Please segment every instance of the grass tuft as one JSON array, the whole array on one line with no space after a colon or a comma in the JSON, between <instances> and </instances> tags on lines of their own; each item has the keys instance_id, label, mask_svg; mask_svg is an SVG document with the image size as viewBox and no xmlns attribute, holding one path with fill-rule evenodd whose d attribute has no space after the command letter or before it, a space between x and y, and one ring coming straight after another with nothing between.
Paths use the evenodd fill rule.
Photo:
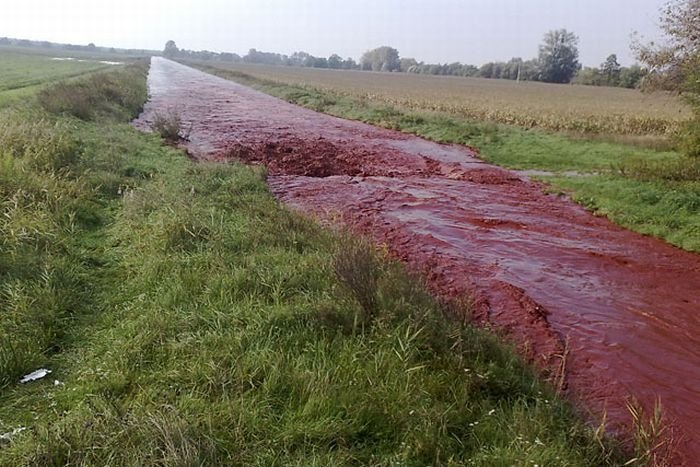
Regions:
<instances>
[{"instance_id":1,"label":"grass tuft","mask_svg":"<svg viewBox=\"0 0 700 467\"><path fill-rule=\"evenodd\" d=\"M380 268L374 252L366 243L348 237L347 241L340 243L333 257L333 265L334 271L340 281L360 305L362 312L360 322L370 324L376 316L378 300L377 290Z\"/></svg>"},{"instance_id":2,"label":"grass tuft","mask_svg":"<svg viewBox=\"0 0 700 467\"><path fill-rule=\"evenodd\" d=\"M175 144L184 138L182 131L182 121L179 113L178 113L173 110L171 110L164 114L157 113L154 118L151 128L162 138L167 142L171 144Z\"/></svg>"}]
</instances>

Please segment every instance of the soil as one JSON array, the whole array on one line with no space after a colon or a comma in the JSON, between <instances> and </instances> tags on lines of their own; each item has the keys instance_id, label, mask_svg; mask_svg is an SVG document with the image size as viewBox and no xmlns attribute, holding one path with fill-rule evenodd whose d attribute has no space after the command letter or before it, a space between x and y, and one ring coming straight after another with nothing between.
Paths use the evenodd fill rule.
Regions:
<instances>
[{"instance_id":1,"label":"soil","mask_svg":"<svg viewBox=\"0 0 700 467\"><path fill-rule=\"evenodd\" d=\"M606 413L611 426L623 433L630 420L626 402L635 398L649 411L659 399L674 438L674 465L690 465L700 452L700 257L657 240L625 230L584 210L566 197L546 193L545 187L520 174L484 163L471 148L433 143L413 136L312 112L253 90L161 58L153 58L149 82L151 99L135 125L147 129L156 114L174 110L180 114L189 134L188 151L197 160L221 161L236 160L267 166L270 189L284 203L323 222L340 223L377 241L424 278L431 291L444 302L470 305L455 308L462 319L476 321L501 331L558 387L576 401L593 422Z\"/></svg>"}]
</instances>

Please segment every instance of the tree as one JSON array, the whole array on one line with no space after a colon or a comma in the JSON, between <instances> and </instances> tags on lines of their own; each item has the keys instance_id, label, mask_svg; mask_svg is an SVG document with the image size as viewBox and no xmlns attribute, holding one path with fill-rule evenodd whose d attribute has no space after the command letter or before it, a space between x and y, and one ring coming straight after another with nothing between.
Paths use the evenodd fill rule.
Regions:
<instances>
[{"instance_id":1,"label":"tree","mask_svg":"<svg viewBox=\"0 0 700 467\"><path fill-rule=\"evenodd\" d=\"M648 65L650 74L646 84L651 88L700 93L699 85L696 79L700 73L700 0L671 0L662 11L661 22L661 28L666 36L666 43L660 45L653 42L646 44L641 44L638 40L634 42L632 47L640 61Z\"/></svg>"},{"instance_id":2,"label":"tree","mask_svg":"<svg viewBox=\"0 0 700 467\"><path fill-rule=\"evenodd\" d=\"M540 77L542 81L555 83L569 83L581 66L578 60L579 55L578 48L578 37L565 29L561 29L548 32L544 37L544 41L539 50L539 58L538 58L540 73Z\"/></svg>"},{"instance_id":3,"label":"tree","mask_svg":"<svg viewBox=\"0 0 700 467\"><path fill-rule=\"evenodd\" d=\"M349 57L347 59L343 61L342 66L343 69L355 69L358 67L357 64L353 58Z\"/></svg>"},{"instance_id":4,"label":"tree","mask_svg":"<svg viewBox=\"0 0 700 467\"><path fill-rule=\"evenodd\" d=\"M176 57L179 53L179 50L173 40L168 40L165 45L163 55L168 58L172 58Z\"/></svg>"},{"instance_id":5,"label":"tree","mask_svg":"<svg viewBox=\"0 0 700 467\"><path fill-rule=\"evenodd\" d=\"M495 65L492 61L481 66L479 70L479 77L488 78L495 78Z\"/></svg>"},{"instance_id":6,"label":"tree","mask_svg":"<svg viewBox=\"0 0 700 467\"><path fill-rule=\"evenodd\" d=\"M241 61L241 57L238 54L226 52L222 52L219 56L220 60L226 62L231 62L236 63Z\"/></svg>"},{"instance_id":7,"label":"tree","mask_svg":"<svg viewBox=\"0 0 700 467\"><path fill-rule=\"evenodd\" d=\"M608 86L617 86L619 82L621 67L617 60L617 54L612 54L608 56L605 62L601 64L600 69L601 74L605 77Z\"/></svg>"},{"instance_id":8,"label":"tree","mask_svg":"<svg viewBox=\"0 0 700 467\"><path fill-rule=\"evenodd\" d=\"M343 60L338 54L333 54L328 58L327 62L328 68L334 69L338 69L342 68L343 62L342 64Z\"/></svg>"},{"instance_id":9,"label":"tree","mask_svg":"<svg viewBox=\"0 0 700 467\"><path fill-rule=\"evenodd\" d=\"M312 56L308 53L303 51L299 51L293 53L288 60L288 64L292 66L305 66L306 61Z\"/></svg>"},{"instance_id":10,"label":"tree","mask_svg":"<svg viewBox=\"0 0 700 467\"><path fill-rule=\"evenodd\" d=\"M328 68L328 62L326 58L324 57L314 57L313 64L312 62L312 67L317 68Z\"/></svg>"},{"instance_id":11,"label":"tree","mask_svg":"<svg viewBox=\"0 0 700 467\"><path fill-rule=\"evenodd\" d=\"M362 57L361 62L362 70L383 71L388 71L388 72L400 70L400 62L399 53L397 49L388 46L384 46L365 52Z\"/></svg>"},{"instance_id":12,"label":"tree","mask_svg":"<svg viewBox=\"0 0 700 467\"><path fill-rule=\"evenodd\" d=\"M630 67L626 68L622 68L620 74L618 86L626 88L635 89L640 87L644 79L648 75L648 70L640 66L635 64Z\"/></svg>"},{"instance_id":13,"label":"tree","mask_svg":"<svg viewBox=\"0 0 700 467\"><path fill-rule=\"evenodd\" d=\"M401 58L400 61L400 65L399 67L401 72L406 72L412 67L419 64L418 63L414 58Z\"/></svg>"},{"instance_id":14,"label":"tree","mask_svg":"<svg viewBox=\"0 0 700 467\"><path fill-rule=\"evenodd\" d=\"M680 148L689 156L700 157L700 0L671 0L661 12L661 28L666 36L666 44L658 45L653 43L645 45L635 42L633 46L639 60L649 66L649 74L645 80L645 86L649 89L668 89L681 93L694 110L694 117L686 126L680 141Z\"/></svg>"},{"instance_id":15,"label":"tree","mask_svg":"<svg viewBox=\"0 0 700 467\"><path fill-rule=\"evenodd\" d=\"M604 76L601 73L601 69L593 67L585 67L578 71L572 82L575 84L583 85L600 86L604 84L605 80Z\"/></svg>"}]
</instances>

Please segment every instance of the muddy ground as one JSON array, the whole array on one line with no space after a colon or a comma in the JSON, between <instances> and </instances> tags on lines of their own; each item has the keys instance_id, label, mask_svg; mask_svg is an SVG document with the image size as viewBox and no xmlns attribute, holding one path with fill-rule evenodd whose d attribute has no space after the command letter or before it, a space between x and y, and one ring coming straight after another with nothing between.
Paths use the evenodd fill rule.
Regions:
<instances>
[{"instance_id":1,"label":"muddy ground","mask_svg":"<svg viewBox=\"0 0 700 467\"><path fill-rule=\"evenodd\" d=\"M544 187L523 175L483 163L469 148L432 143L419 138L305 110L236 84L160 58L154 58L149 79L151 99L136 125L147 129L156 113L179 112L189 134L188 151L197 159L223 162L234 159L268 166L269 184L276 196L289 206L327 222L341 223L374 239L424 278L431 291L443 300L471 304L472 313L461 317L487 323L507 334L525 355L596 420L607 410L608 420L619 427L630 419L624 403L632 396L651 408L658 397L675 432L679 464L700 457L700 271L700 257L653 239L629 232L591 214L565 197L546 193Z\"/></svg>"}]
</instances>

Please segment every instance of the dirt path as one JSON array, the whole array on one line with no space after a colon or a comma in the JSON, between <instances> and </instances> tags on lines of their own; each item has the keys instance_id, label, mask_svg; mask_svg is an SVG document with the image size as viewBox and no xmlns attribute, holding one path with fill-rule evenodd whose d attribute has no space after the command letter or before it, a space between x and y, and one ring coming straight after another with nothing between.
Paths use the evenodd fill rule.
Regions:
<instances>
[{"instance_id":1,"label":"dirt path","mask_svg":"<svg viewBox=\"0 0 700 467\"><path fill-rule=\"evenodd\" d=\"M155 57L149 79L151 100L137 124L146 128L157 111L177 110L190 130L189 150L196 158L220 161L236 158L269 166L269 184L279 199L299 210L332 222L342 222L372 237L425 276L432 291L444 299L472 299L475 318L507 331L524 353L598 417L604 408L613 422L621 423L629 419L624 401L631 395L650 408L658 397L676 431L679 455L686 460L700 457L700 256L679 250L657 240L631 233L592 215L565 198L544 193L543 187L516 173L485 164L466 148L436 144L411 136L312 112L289 104L237 84Z\"/></svg>"}]
</instances>

